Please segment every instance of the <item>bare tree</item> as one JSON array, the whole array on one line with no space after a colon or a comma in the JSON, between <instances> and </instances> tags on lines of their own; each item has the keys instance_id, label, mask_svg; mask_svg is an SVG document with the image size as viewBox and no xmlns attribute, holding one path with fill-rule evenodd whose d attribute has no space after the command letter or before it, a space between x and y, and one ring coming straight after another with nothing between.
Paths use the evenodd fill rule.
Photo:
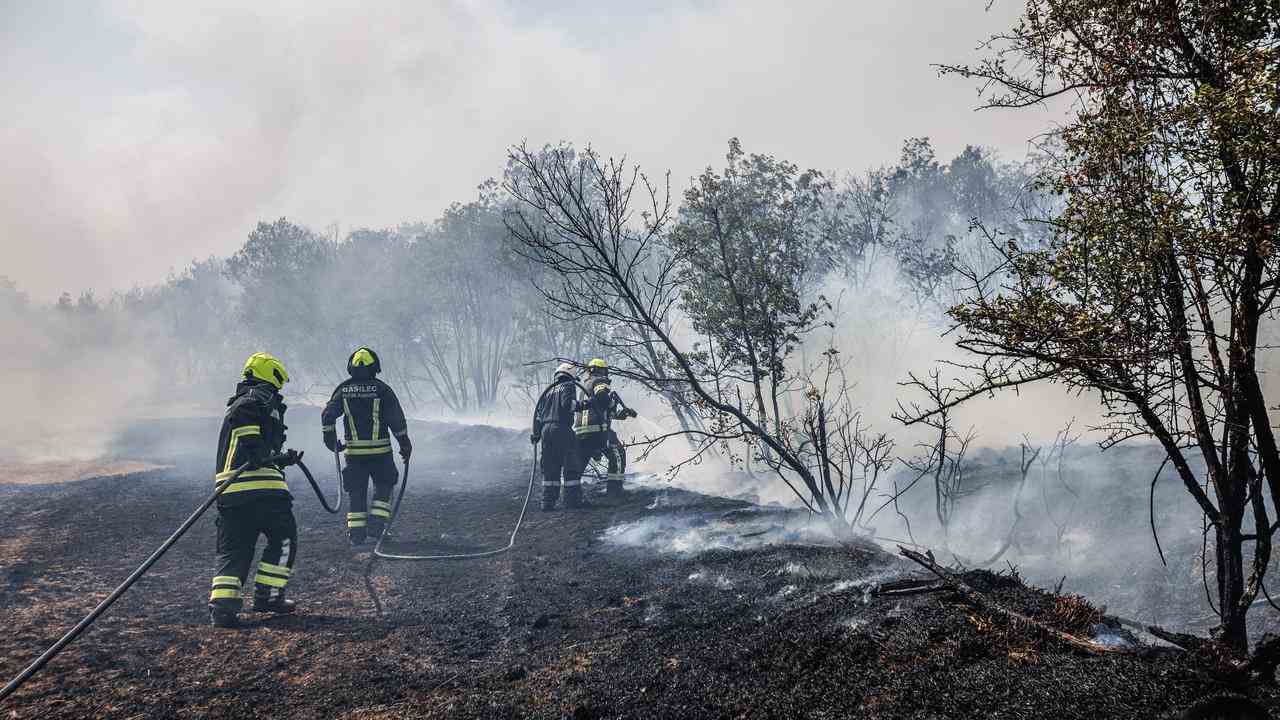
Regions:
<instances>
[{"instance_id":1,"label":"bare tree","mask_svg":"<svg viewBox=\"0 0 1280 720\"><path fill-rule=\"evenodd\" d=\"M569 219L562 211L557 218L555 204L531 209L535 212L508 211L507 218L516 251L532 263L528 275L544 306L543 315L556 323L588 330L592 349L610 357L613 372L636 382L669 405L675 419L698 454L715 452L714 447L704 447L692 439L706 431L700 410L684 385L670 378L673 362L662 338L675 335L677 314L673 310L677 299L674 256L661 238L671 220L670 196L666 196L659 229L633 249L620 238L627 229L590 224L558 226ZM655 304L650 308L658 333L646 325L625 320L627 295L610 286L585 287L587 277L577 262L544 262L550 256L531 248L525 239L535 235L550 237L569 229L576 231L603 231L620 236L610 249L627 257L626 276L631 282L643 277L659 279L664 288L644 288L642 294ZM509 157L502 187L519 203L522 197L514 192L515 188L537 189L548 176L533 175L532 167L575 167L583 160L598 162L589 149L582 158L571 144L563 143L536 151L521 148L530 162L522 162L514 153ZM586 220L596 206L612 202L630 202L631 198L612 198L588 176L579 177L574 192L582 193L571 209ZM571 332L575 342L552 349L558 354L546 360L580 362L580 357L559 357L583 339ZM573 274L573 282L588 294L577 297L569 297L562 268ZM634 191L635 176L627 193ZM656 196L650 196L651 204L656 206ZM569 191L564 187L556 187L559 192Z\"/></svg>"},{"instance_id":2,"label":"bare tree","mask_svg":"<svg viewBox=\"0 0 1280 720\"><path fill-rule=\"evenodd\" d=\"M798 432L784 434L782 438L789 448L816 469L826 495L831 499L836 513L852 527L864 527L874 513L868 515L869 503L887 472L895 463L894 441L883 433L873 433L854 406L848 390L850 384L834 350L825 352L820 381L811 373L805 394L807 405L798 422Z\"/></svg>"},{"instance_id":3,"label":"bare tree","mask_svg":"<svg viewBox=\"0 0 1280 720\"><path fill-rule=\"evenodd\" d=\"M1046 515L1054 529L1055 543L1055 552L1060 553L1066 551L1068 559L1071 555L1071 546L1065 542L1065 535L1069 530L1080 502L1080 494L1067 480L1065 472L1065 460L1067 452L1079 441L1081 435L1072 433L1073 420L1057 432L1048 452L1044 454L1040 461L1041 475L1041 493ZM1050 473L1058 486L1067 498L1059 496L1054 503L1050 499Z\"/></svg>"},{"instance_id":4,"label":"bare tree","mask_svg":"<svg viewBox=\"0 0 1280 720\"><path fill-rule=\"evenodd\" d=\"M438 398L454 413L490 409L500 397L522 314L516 287L519 282L517 259L509 253L506 229L498 203L484 196L480 201L451 207L442 218L415 239L407 253L413 272L404 278L405 292L413 299L406 305L417 310L408 320L408 332L401 335L406 351Z\"/></svg>"},{"instance_id":5,"label":"bare tree","mask_svg":"<svg viewBox=\"0 0 1280 720\"><path fill-rule=\"evenodd\" d=\"M916 477L908 486L907 490L925 477L931 477L933 482L935 516L943 535L944 548L950 550L951 527L959 501L977 492L984 486L970 473L966 458L969 449L976 436L972 428L961 435L955 428L948 403L954 391L942 385L940 372L931 372L927 381L913 377L906 385L921 389L930 399L928 406L933 412L924 411L919 404L914 404L910 412L922 417L922 422L936 432L937 439L930 443L920 443L922 454L912 459L904 460L904 464L916 473ZM899 414L909 411L900 405Z\"/></svg>"},{"instance_id":6,"label":"bare tree","mask_svg":"<svg viewBox=\"0 0 1280 720\"><path fill-rule=\"evenodd\" d=\"M605 159L589 148L580 154L562 146L533 150L524 145L510 149L506 190L519 201L520 208L509 215L508 224L527 258L551 270L555 279L538 287L549 303L568 317L591 317L656 339L658 366L644 368L649 382L679 394L699 416L704 426L643 440L651 445L678 434L698 440L691 461L713 446L741 443L768 448L770 470L793 490L803 504L841 532L849 528L842 511L844 496L836 487L833 465L813 460L825 453L831 434L826 432L821 444L784 424L782 431L762 425L751 407L739 400L738 388L752 380L734 371L734 362L717 351L714 342L704 347L687 347L672 335L672 317L680 300L680 254L670 252L663 236L673 218L669 179L658 186L624 160ZM823 423L815 418L820 436Z\"/></svg>"},{"instance_id":7,"label":"bare tree","mask_svg":"<svg viewBox=\"0 0 1280 720\"><path fill-rule=\"evenodd\" d=\"M1026 486L1030 471L1042 449L1038 447L1032 448L1029 438L1024 438L1020 445L1019 478L1017 486L1012 495L1011 504L1011 524L1002 543L993 554L985 559L975 562L969 562L958 556L957 557L962 563L981 567L988 566L1000 560L1015 543L1018 531L1024 518L1021 509L1022 496Z\"/></svg>"}]
</instances>

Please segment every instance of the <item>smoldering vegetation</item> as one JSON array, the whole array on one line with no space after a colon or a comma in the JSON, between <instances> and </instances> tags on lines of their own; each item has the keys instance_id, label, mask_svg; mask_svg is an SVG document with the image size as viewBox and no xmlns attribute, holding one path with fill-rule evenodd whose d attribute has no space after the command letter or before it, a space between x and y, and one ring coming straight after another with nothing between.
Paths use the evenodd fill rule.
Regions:
<instances>
[{"instance_id":1,"label":"smoldering vegetation","mask_svg":"<svg viewBox=\"0 0 1280 720\"><path fill-rule=\"evenodd\" d=\"M963 483L956 490L945 526L938 516L938 489L932 481L919 483L897 500L901 515L890 507L856 529L853 537L895 553L898 545L932 550L942 559L959 565L1020 573L1029 583L1091 598L1108 613L1140 625L1174 626L1206 634L1217 620L1206 589L1217 583L1208 539L1200 515L1174 473L1162 466L1163 454L1158 446L1139 444L1102 451L1094 444L1075 442L1063 450L1045 450L1024 476L1021 470L1022 447L980 448L965 462ZM750 478L732 475L702 484L694 473L670 481L658 476L638 476L631 484L657 490L648 508L652 516L608 527L601 537L609 545L689 558L708 553L749 551L772 545L836 547L849 540L764 483L753 488ZM752 503L753 510L700 511L697 496L680 487L698 488ZM1256 638L1275 629L1275 619L1264 606L1251 616L1250 633ZM870 588L889 578L833 578L831 582ZM917 476L905 467L892 472L886 486L909 484ZM696 579L728 587L732 580L704 575ZM813 575L812 567L796 567L797 574Z\"/></svg>"},{"instance_id":2,"label":"smoldering vegetation","mask_svg":"<svg viewBox=\"0 0 1280 720\"><path fill-rule=\"evenodd\" d=\"M1210 597L1217 580L1212 557L1213 547L1197 507L1189 501L1178 477L1163 462L1163 451L1153 444L1137 444L1100 451L1095 444L1075 444L1049 458L1047 448L1024 476L1020 464L1024 452L1020 446L976 453L967 468L945 526L938 520L936 487L920 485L903 498L905 508L933 507L933 517L914 515L910 529L900 516L885 517L872 532L932 548L939 556L964 565L1016 570L1038 587L1057 588L1093 599L1110 613L1142 625L1185 628L1205 633L1218 622ZM1255 638L1275 628L1275 618L1264 605L1251 618L1250 632Z\"/></svg>"},{"instance_id":3,"label":"smoldering vegetation","mask_svg":"<svg viewBox=\"0 0 1280 720\"><path fill-rule=\"evenodd\" d=\"M253 619L251 628L228 634L198 627L213 547L212 519L183 543L107 616L21 691L17 717L158 716L196 709L216 717L311 717L338 714L405 717L658 718L721 717L1022 715L1056 705L1064 718L1167 716L1222 690L1187 658L1096 657L1074 651L1026 627L1005 625L947 593L884 596L880 591L919 569L873 549L782 537L768 544L662 553L662 537L627 547L599 541L615 527L681 527L662 517L669 511L696 524L699 515L745 534L805 520L794 512L646 485L606 511L531 516L514 553L486 565L454 563L379 563L366 590L366 559L347 555L344 535L313 501L296 504L305 550L291 586L306 608L286 618ZM170 530L167 519L180 518L207 492L207 475L165 472L89 480L69 488L0 487L0 499L13 520L0 530L0 543L11 559L1 591L11 628L0 640L0 668L13 673L49 639L50 629L74 622L101 591L102 577L120 577ZM422 470L395 545L397 549L492 547L514 514L528 458L524 432L439 425L420 429ZM1089 637L1104 618L1085 600L1025 588L1012 573L975 570L962 576L968 583L1020 612L1046 618L1057 628ZM464 491L452 473L465 478L494 477L482 493ZM69 528L62 518L83 513L94 508L86 527ZM260 687L269 687L275 703L254 702ZM139 506L155 521L141 522L130 511ZM384 612L376 615L370 593L380 598Z\"/></svg>"}]
</instances>

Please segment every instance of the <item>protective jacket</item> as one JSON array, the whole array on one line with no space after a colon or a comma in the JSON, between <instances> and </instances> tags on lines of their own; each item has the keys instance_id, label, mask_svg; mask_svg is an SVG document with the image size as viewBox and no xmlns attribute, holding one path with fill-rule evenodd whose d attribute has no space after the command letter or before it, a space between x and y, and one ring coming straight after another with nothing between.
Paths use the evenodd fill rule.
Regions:
<instances>
[{"instance_id":1,"label":"protective jacket","mask_svg":"<svg viewBox=\"0 0 1280 720\"><path fill-rule=\"evenodd\" d=\"M622 406L611 389L610 379L606 376L589 376L585 382L586 395L576 404L578 412L574 428L576 435L581 436L608 431L612 420L621 418Z\"/></svg>"},{"instance_id":2,"label":"protective jacket","mask_svg":"<svg viewBox=\"0 0 1280 720\"><path fill-rule=\"evenodd\" d=\"M573 426L577 407L576 396L576 383L570 375L558 375L552 387L540 400L535 410L533 428L533 435L541 435L545 425L556 425L567 429Z\"/></svg>"},{"instance_id":3,"label":"protective jacket","mask_svg":"<svg viewBox=\"0 0 1280 720\"><path fill-rule=\"evenodd\" d=\"M348 459L392 453L391 434L395 435L402 444L407 441L408 436L406 419L398 399L389 385L373 377L361 378L349 378L338 385L322 413L322 429L326 437L336 433L336 421L339 416L345 417L345 453Z\"/></svg>"},{"instance_id":4,"label":"protective jacket","mask_svg":"<svg viewBox=\"0 0 1280 720\"><path fill-rule=\"evenodd\" d=\"M221 482L243 463L250 463L249 468L238 476L237 480L227 487L219 497L219 505L225 507L235 506L266 497L291 498L284 474L279 467L268 463L269 458L281 452L286 437L283 419L287 407L277 390L267 382L249 378L239 384L234 395L227 402L227 408L221 428L215 472L215 482Z\"/></svg>"},{"instance_id":5,"label":"protective jacket","mask_svg":"<svg viewBox=\"0 0 1280 720\"><path fill-rule=\"evenodd\" d=\"M534 413L533 440L541 442L541 467L543 475L542 510L552 510L558 502L562 486L565 493L565 504L569 507L580 507L582 503L578 454L577 450L578 442L571 431L577 408L577 387L574 378L569 373L558 373L554 378L553 384L541 397Z\"/></svg>"}]
</instances>

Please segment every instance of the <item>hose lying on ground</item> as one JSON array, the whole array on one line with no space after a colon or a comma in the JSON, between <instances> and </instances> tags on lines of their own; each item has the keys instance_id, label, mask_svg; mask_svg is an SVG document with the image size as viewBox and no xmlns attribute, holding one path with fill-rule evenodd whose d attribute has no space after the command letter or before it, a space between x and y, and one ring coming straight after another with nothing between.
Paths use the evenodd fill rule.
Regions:
<instances>
[{"instance_id":1,"label":"hose lying on ground","mask_svg":"<svg viewBox=\"0 0 1280 720\"><path fill-rule=\"evenodd\" d=\"M376 612L381 615L384 609L371 580L373 568L378 558L401 561L458 561L484 558L503 554L513 548L527 510L536 480L537 468L537 449L535 446L533 466L527 492L519 516L506 545L500 548L472 553L433 555L409 555L384 552L382 546L386 538L391 534L392 526L399 513L408 479L408 460L403 461L405 477L384 531L380 536L365 567L363 575L366 590L374 604Z\"/></svg>"},{"instance_id":2,"label":"hose lying on ground","mask_svg":"<svg viewBox=\"0 0 1280 720\"><path fill-rule=\"evenodd\" d=\"M375 545L369 566L366 570L366 577L375 558L394 560L421 561L439 561L475 559L493 556L509 551L515 546L516 539L524 519L536 483L538 450L535 448L533 465L527 491L518 517L506 545L499 548L471 553L427 555L410 555L391 553L382 550L383 543L391 532L394 523L398 516L408 480L408 461L404 462L405 477L385 529Z\"/></svg>"},{"instance_id":3,"label":"hose lying on ground","mask_svg":"<svg viewBox=\"0 0 1280 720\"><path fill-rule=\"evenodd\" d=\"M519 515L506 545L499 548L469 553L426 555L408 555L384 552L382 548L385 540L391 533L392 528L398 516L408 482L408 459L403 462L405 476L386 526L375 545L369 562L365 570L366 585L371 588L369 577L377 558L408 561L443 561L477 559L498 555L513 549L536 484L538 468L538 449L535 444L528 487ZM554 382L542 391L535 405L535 411L550 390L556 386ZM585 393L585 388L575 381L575 385Z\"/></svg>"},{"instance_id":4,"label":"hose lying on ground","mask_svg":"<svg viewBox=\"0 0 1280 720\"><path fill-rule=\"evenodd\" d=\"M214 491L179 527L174 533L151 554L134 572L84 618L0 690L0 703L40 670L83 632L140 578L183 536L217 499L221 493L247 469L249 464L245 463L234 470L233 474L217 484Z\"/></svg>"}]
</instances>

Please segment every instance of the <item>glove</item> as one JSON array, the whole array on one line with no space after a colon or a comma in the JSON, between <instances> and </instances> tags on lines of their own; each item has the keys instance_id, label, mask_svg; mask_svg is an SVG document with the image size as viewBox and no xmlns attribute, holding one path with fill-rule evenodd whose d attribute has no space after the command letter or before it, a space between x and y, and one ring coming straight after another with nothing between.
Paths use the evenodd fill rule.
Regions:
<instances>
[{"instance_id":1,"label":"glove","mask_svg":"<svg viewBox=\"0 0 1280 720\"><path fill-rule=\"evenodd\" d=\"M286 452L275 456L271 459L271 463L280 468L282 468L297 464L302 458L304 453L291 449Z\"/></svg>"},{"instance_id":2,"label":"glove","mask_svg":"<svg viewBox=\"0 0 1280 720\"><path fill-rule=\"evenodd\" d=\"M541 437L539 433L534 433L530 435L531 444L536 445L540 443Z\"/></svg>"},{"instance_id":3,"label":"glove","mask_svg":"<svg viewBox=\"0 0 1280 720\"><path fill-rule=\"evenodd\" d=\"M407 462L412 454L412 444L408 436L406 436L399 438L399 451L403 462Z\"/></svg>"},{"instance_id":4,"label":"glove","mask_svg":"<svg viewBox=\"0 0 1280 720\"><path fill-rule=\"evenodd\" d=\"M325 447L330 451L335 453L338 449L338 444L336 431L328 430L323 432L323 440Z\"/></svg>"},{"instance_id":5,"label":"glove","mask_svg":"<svg viewBox=\"0 0 1280 720\"><path fill-rule=\"evenodd\" d=\"M634 409L626 408L627 417L632 418L638 418L638 413Z\"/></svg>"}]
</instances>

